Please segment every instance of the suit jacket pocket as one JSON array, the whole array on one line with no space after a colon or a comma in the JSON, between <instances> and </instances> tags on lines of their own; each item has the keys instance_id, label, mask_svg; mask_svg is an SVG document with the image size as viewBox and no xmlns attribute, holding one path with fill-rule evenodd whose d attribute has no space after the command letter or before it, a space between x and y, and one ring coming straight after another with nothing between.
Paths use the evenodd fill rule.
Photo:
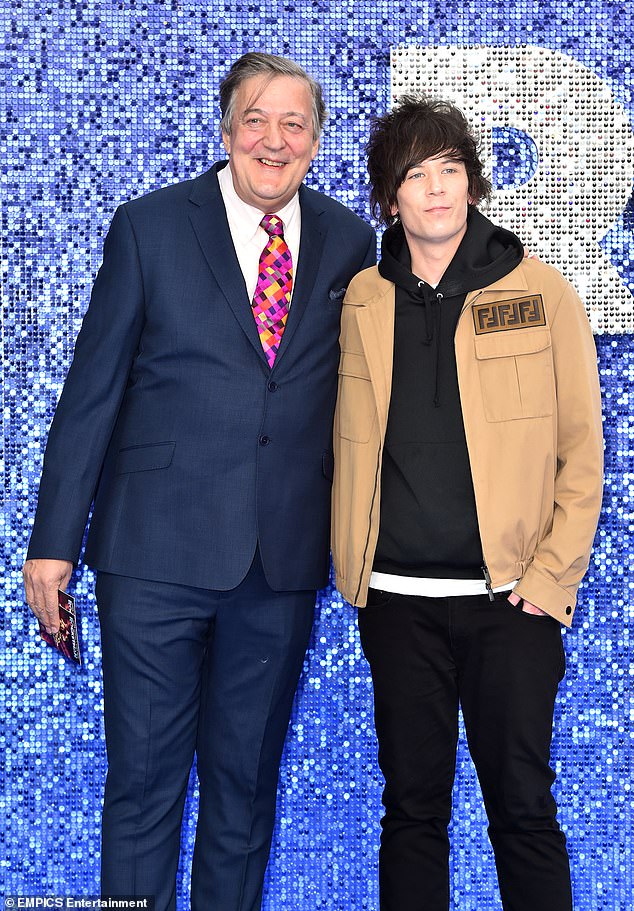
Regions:
<instances>
[{"instance_id":1,"label":"suit jacket pocket","mask_svg":"<svg viewBox=\"0 0 634 911\"><path fill-rule=\"evenodd\" d=\"M340 310L347 289L344 287L336 289L330 289L328 296L328 302L329 306L334 307Z\"/></svg>"},{"instance_id":2,"label":"suit jacket pocket","mask_svg":"<svg viewBox=\"0 0 634 911\"><path fill-rule=\"evenodd\" d=\"M551 341L549 329L530 329L501 332L475 338L475 351L478 364L483 404L487 421L494 422L549 416L554 412L555 392Z\"/></svg>"},{"instance_id":3,"label":"suit jacket pocket","mask_svg":"<svg viewBox=\"0 0 634 911\"><path fill-rule=\"evenodd\" d=\"M162 442L158 443L143 444L125 447L119 451L117 459L115 473L119 474L152 470L167 468L171 464L175 448L175 442Z\"/></svg>"}]
</instances>

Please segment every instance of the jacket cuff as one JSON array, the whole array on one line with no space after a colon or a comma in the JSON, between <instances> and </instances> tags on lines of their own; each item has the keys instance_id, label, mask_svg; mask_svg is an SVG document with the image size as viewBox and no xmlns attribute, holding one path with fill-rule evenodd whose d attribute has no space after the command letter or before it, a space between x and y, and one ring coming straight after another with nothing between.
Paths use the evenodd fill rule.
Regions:
<instances>
[{"instance_id":1,"label":"jacket cuff","mask_svg":"<svg viewBox=\"0 0 634 911\"><path fill-rule=\"evenodd\" d=\"M47 559L58 560L72 563L75 569L79 565L80 559L78 554L72 554L64 549L51 546L40 546L38 542L32 541L29 545L25 560L38 559Z\"/></svg>"},{"instance_id":2,"label":"jacket cuff","mask_svg":"<svg viewBox=\"0 0 634 911\"><path fill-rule=\"evenodd\" d=\"M571 626L576 604L576 588L573 592L540 573L532 564L527 569L520 581L513 589L516 594L545 611L566 626Z\"/></svg>"}]
</instances>

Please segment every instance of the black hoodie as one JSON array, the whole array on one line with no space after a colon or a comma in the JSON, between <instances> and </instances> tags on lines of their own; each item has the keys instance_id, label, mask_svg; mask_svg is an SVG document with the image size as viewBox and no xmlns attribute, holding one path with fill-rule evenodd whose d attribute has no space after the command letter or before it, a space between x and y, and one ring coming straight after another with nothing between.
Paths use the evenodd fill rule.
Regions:
<instances>
[{"instance_id":1,"label":"black hoodie","mask_svg":"<svg viewBox=\"0 0 634 911\"><path fill-rule=\"evenodd\" d=\"M407 576L445 578L481 578L482 552L459 394L453 337L467 292L488 286L513 270L523 258L523 247L515 235L494 225L476 209L470 209L466 234L435 290L411 273L411 257L401 223L388 228L383 237L379 274L396 285L394 355L391 401L383 456L380 529L373 567L375 571Z\"/></svg>"}]
</instances>

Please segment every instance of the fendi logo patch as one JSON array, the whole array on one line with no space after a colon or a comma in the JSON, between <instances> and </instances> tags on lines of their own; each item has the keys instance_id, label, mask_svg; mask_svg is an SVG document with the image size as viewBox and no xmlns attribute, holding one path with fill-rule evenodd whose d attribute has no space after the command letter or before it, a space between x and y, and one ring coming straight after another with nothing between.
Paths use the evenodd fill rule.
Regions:
<instances>
[{"instance_id":1,"label":"fendi logo patch","mask_svg":"<svg viewBox=\"0 0 634 911\"><path fill-rule=\"evenodd\" d=\"M498 302L475 304L472 308L476 334L478 335L505 330L541 326L545 326L546 322L542 296L540 294Z\"/></svg>"}]
</instances>

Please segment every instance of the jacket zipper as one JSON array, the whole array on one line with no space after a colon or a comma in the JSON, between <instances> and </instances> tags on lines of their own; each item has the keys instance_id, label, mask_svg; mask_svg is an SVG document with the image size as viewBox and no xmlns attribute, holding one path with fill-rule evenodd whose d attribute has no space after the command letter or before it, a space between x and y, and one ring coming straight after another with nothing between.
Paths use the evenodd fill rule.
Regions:
<instances>
[{"instance_id":1,"label":"jacket zipper","mask_svg":"<svg viewBox=\"0 0 634 911\"><path fill-rule=\"evenodd\" d=\"M495 596L492 587L491 579L489 571L484 559L481 567L485 582L487 593L490 601L495 601ZM480 289L470 301L468 301L469 294L466 295L464 304L459 317L459 320L467 308L472 306L475 301L479 298L485 289ZM477 515L477 508L476 510L476 517L478 521L478 529L479 527L479 518Z\"/></svg>"},{"instance_id":2,"label":"jacket zipper","mask_svg":"<svg viewBox=\"0 0 634 911\"><path fill-rule=\"evenodd\" d=\"M495 596L492 588L491 579L486 563L483 563L481 568L484 576L486 588L490 602L495 600Z\"/></svg>"}]
</instances>

